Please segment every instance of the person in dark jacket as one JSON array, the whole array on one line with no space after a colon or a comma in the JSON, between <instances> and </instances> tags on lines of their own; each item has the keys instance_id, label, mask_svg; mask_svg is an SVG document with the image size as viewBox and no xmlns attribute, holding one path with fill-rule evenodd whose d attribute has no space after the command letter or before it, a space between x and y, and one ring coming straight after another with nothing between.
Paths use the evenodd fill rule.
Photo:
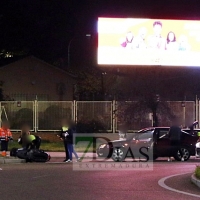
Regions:
<instances>
[{"instance_id":1,"label":"person in dark jacket","mask_svg":"<svg viewBox=\"0 0 200 200\"><path fill-rule=\"evenodd\" d=\"M69 124L69 127L67 132L68 134L66 135L66 139L69 155L69 159L65 162L72 162L72 153L74 154L78 162L79 160L80 162L80 159L77 154L75 150L74 151L73 140L73 134L76 133L76 127L74 123L74 122L71 121Z\"/></svg>"},{"instance_id":2,"label":"person in dark jacket","mask_svg":"<svg viewBox=\"0 0 200 200\"><path fill-rule=\"evenodd\" d=\"M27 136L30 135L30 127L28 125L24 124L21 129L21 134L18 140L18 143L23 147L21 148L26 148L29 142L28 143L28 139Z\"/></svg>"},{"instance_id":3,"label":"person in dark jacket","mask_svg":"<svg viewBox=\"0 0 200 200\"><path fill-rule=\"evenodd\" d=\"M190 133L190 134L194 134L194 130L197 125L198 125L198 121L194 121L192 125L190 127L189 125Z\"/></svg>"},{"instance_id":4,"label":"person in dark jacket","mask_svg":"<svg viewBox=\"0 0 200 200\"><path fill-rule=\"evenodd\" d=\"M29 149L39 149L41 144L41 138L38 136L32 135L30 132L30 126L26 124L25 123L22 127L21 134L18 140L18 143L23 146L21 147L28 150Z\"/></svg>"},{"instance_id":5,"label":"person in dark jacket","mask_svg":"<svg viewBox=\"0 0 200 200\"><path fill-rule=\"evenodd\" d=\"M32 134L28 136L28 140L29 142L27 146L27 149L37 149L37 151L40 147L41 143L41 138L39 136L33 135Z\"/></svg>"},{"instance_id":6,"label":"person in dark jacket","mask_svg":"<svg viewBox=\"0 0 200 200\"><path fill-rule=\"evenodd\" d=\"M184 161L183 154L181 149L181 145L182 135L181 129L178 124L178 120L176 119L174 119L173 124L170 128L168 135L169 137L171 149L170 147L170 154L168 160L169 161L171 161L171 156L177 154L175 153L179 152L181 157L181 161Z\"/></svg>"},{"instance_id":7,"label":"person in dark jacket","mask_svg":"<svg viewBox=\"0 0 200 200\"><path fill-rule=\"evenodd\" d=\"M62 125L60 133L58 136L63 142L65 150L65 154L66 156L63 162L66 162L69 158L68 147L68 143L66 137L67 136L69 127L69 123L67 119L63 119L62 121Z\"/></svg>"}]
</instances>

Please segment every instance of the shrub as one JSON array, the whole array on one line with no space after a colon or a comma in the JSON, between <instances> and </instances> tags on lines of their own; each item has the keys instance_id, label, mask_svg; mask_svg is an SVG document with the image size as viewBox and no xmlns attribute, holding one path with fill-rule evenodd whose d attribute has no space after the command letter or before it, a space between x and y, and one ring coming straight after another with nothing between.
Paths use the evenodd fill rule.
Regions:
<instances>
[{"instance_id":1,"label":"shrub","mask_svg":"<svg viewBox=\"0 0 200 200\"><path fill-rule=\"evenodd\" d=\"M62 118L72 119L71 118L71 114L72 112L70 108L65 108L55 105L51 105L53 106L49 106L43 113L40 113L39 121L39 125L40 129L51 130L60 130L61 128L61 122Z\"/></svg>"},{"instance_id":2,"label":"shrub","mask_svg":"<svg viewBox=\"0 0 200 200\"><path fill-rule=\"evenodd\" d=\"M196 166L195 172L195 176L199 179L200 179L200 166Z\"/></svg>"},{"instance_id":3,"label":"shrub","mask_svg":"<svg viewBox=\"0 0 200 200\"><path fill-rule=\"evenodd\" d=\"M27 108L23 108L18 111L16 113L14 117L11 121L12 122L11 124L11 128L14 129L21 129L21 127L23 124L27 124L31 126L32 128L33 120L33 110Z\"/></svg>"},{"instance_id":4,"label":"shrub","mask_svg":"<svg viewBox=\"0 0 200 200\"><path fill-rule=\"evenodd\" d=\"M75 130L79 133L102 133L100 132L106 133L107 131L104 125L105 124L99 123L101 122L94 120L90 120L92 121L83 122L79 121L77 124L77 130Z\"/></svg>"}]
</instances>

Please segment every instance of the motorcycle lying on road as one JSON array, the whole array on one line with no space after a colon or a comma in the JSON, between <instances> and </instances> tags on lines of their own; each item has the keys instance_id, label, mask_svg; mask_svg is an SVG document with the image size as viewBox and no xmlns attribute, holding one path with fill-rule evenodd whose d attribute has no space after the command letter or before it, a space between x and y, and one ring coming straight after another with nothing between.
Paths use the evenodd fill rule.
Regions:
<instances>
[{"instance_id":1,"label":"motorcycle lying on road","mask_svg":"<svg viewBox=\"0 0 200 200\"><path fill-rule=\"evenodd\" d=\"M33 149L19 148L20 149L16 148L12 148L10 152L10 156L13 157L17 157L21 159L25 159L27 163L28 162L48 162L51 158L51 156L47 153L42 150L37 149Z\"/></svg>"}]
</instances>

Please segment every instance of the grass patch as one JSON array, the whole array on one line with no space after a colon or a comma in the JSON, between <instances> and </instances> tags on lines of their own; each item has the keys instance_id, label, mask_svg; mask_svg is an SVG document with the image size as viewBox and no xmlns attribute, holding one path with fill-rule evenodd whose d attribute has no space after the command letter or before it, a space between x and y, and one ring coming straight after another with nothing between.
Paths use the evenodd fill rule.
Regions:
<instances>
[{"instance_id":1,"label":"grass patch","mask_svg":"<svg viewBox=\"0 0 200 200\"><path fill-rule=\"evenodd\" d=\"M200 166L197 166L195 170L195 175L199 180L200 178Z\"/></svg>"},{"instance_id":2,"label":"grass patch","mask_svg":"<svg viewBox=\"0 0 200 200\"><path fill-rule=\"evenodd\" d=\"M45 141L42 141L40 148L41 149L45 151L58 152L63 152L64 150L64 146L62 142L51 142L47 140L43 140ZM18 143L17 141L12 141L14 142L9 142L9 148L7 149L11 150L14 147L18 148L22 148L21 147Z\"/></svg>"},{"instance_id":3,"label":"grass patch","mask_svg":"<svg viewBox=\"0 0 200 200\"><path fill-rule=\"evenodd\" d=\"M56 142L52 142L47 140L43 140L45 141L42 141L40 149L45 150L43 151L54 152L63 152L65 151L63 142L62 141ZM14 142L9 142L9 146L8 150L10 151L11 149L15 147L16 148L21 148L21 146L19 145L17 141L12 141ZM78 152L84 152L86 148L86 144L79 144L81 145L77 145L75 149ZM88 147L88 152L92 152L92 145L89 149Z\"/></svg>"},{"instance_id":4,"label":"grass patch","mask_svg":"<svg viewBox=\"0 0 200 200\"><path fill-rule=\"evenodd\" d=\"M40 148L45 151L54 152L63 152L65 151L63 142L56 136L56 133L49 133L41 132L36 134L36 135L40 136L42 139L41 147ZM95 132L94 136L97 137L105 137L111 140L116 140L119 138L118 134L109 133L101 134L96 134ZM20 133L14 133L13 136L14 140L13 142L9 142L9 150L13 148L13 147L17 148L21 148L22 147L18 144L17 140L19 137ZM75 150L78 152L83 152L85 151L87 147L87 143L84 143L84 139L83 137L83 141L79 143L75 146ZM96 147L97 147L101 144L107 142L103 139L98 139L97 142ZM92 152L92 145L88 150L88 152ZM94 134L90 134L89 137L93 135Z\"/></svg>"}]
</instances>

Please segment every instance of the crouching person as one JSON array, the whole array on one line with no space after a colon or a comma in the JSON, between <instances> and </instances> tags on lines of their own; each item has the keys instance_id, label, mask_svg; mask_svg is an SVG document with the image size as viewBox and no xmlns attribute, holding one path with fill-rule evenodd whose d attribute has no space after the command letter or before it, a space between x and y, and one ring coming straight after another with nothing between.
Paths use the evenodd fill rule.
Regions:
<instances>
[{"instance_id":1,"label":"crouching person","mask_svg":"<svg viewBox=\"0 0 200 200\"><path fill-rule=\"evenodd\" d=\"M7 150L8 152L8 142L11 140L13 140L11 131L10 131L9 127L9 123L8 121L4 121L2 124L2 128L0 128L0 133L1 149L1 154L4 158L6 155Z\"/></svg>"},{"instance_id":2,"label":"crouching person","mask_svg":"<svg viewBox=\"0 0 200 200\"><path fill-rule=\"evenodd\" d=\"M31 135L33 134L27 136L27 142L26 149L30 149L28 150L33 149L39 149L41 144L41 138L39 136Z\"/></svg>"}]
</instances>

